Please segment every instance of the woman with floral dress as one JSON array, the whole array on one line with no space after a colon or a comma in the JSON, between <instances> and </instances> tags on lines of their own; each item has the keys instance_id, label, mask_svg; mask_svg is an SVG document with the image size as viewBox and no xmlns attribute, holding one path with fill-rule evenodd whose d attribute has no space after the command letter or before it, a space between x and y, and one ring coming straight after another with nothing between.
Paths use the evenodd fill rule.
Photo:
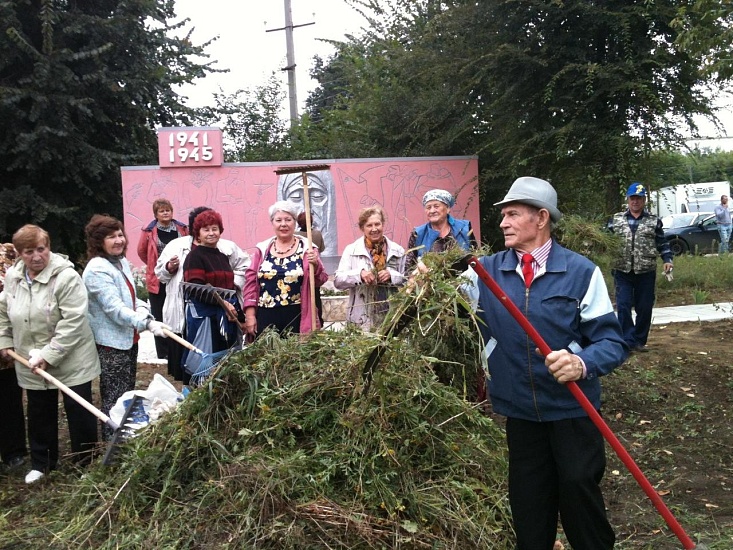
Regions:
<instances>
[{"instance_id":1,"label":"woman with floral dress","mask_svg":"<svg viewBox=\"0 0 733 550\"><path fill-rule=\"evenodd\" d=\"M308 249L307 239L295 234L299 206L291 201L278 201L268 209L275 236L257 244L251 264L247 270L244 290L245 330L249 337L254 337L268 327L272 326L282 334L288 332L304 334L320 327L317 315L315 327L312 323L312 306L310 298L310 285L314 283L318 288L329 279L315 245ZM314 267L314 281L310 281L309 264Z\"/></svg>"}]
</instances>

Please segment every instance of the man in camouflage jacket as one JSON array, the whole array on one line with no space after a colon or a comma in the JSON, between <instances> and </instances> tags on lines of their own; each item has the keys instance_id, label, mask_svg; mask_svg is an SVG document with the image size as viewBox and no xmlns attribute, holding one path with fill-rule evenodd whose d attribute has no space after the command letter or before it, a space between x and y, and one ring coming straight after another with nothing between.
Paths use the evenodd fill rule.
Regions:
<instances>
[{"instance_id":1,"label":"man in camouflage jacket","mask_svg":"<svg viewBox=\"0 0 733 550\"><path fill-rule=\"evenodd\" d=\"M625 341L632 351L644 351L651 324L655 293L657 253L663 258L665 274L672 269L672 253L668 243L664 238L661 219L645 210L647 190L642 183L632 183L626 194L628 209L614 215L611 224L612 231L623 237L624 243L621 252L614 265L612 272L614 278L617 313ZM632 306L636 313L636 323L632 317Z\"/></svg>"}]
</instances>

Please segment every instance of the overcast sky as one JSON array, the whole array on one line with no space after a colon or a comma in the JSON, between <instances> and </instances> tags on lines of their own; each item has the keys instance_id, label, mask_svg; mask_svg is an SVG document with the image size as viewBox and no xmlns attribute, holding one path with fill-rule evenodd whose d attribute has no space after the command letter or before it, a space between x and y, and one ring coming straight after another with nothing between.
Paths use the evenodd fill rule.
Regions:
<instances>
[{"instance_id":1,"label":"overcast sky","mask_svg":"<svg viewBox=\"0 0 733 550\"><path fill-rule=\"evenodd\" d=\"M253 88L264 84L274 70L281 75L284 87L287 90L287 73L279 70L286 66L286 31L265 32L269 29L277 29L285 26L284 0L176 0L176 13L179 18L191 18L186 29L194 28L192 39L196 45L215 37L220 37L205 50L218 62L218 67L231 69L229 73L209 75L195 85L183 89L193 107L211 104L213 95L221 87L225 93L231 94L240 89ZM293 31L296 68L297 97L301 108L308 94L318 84L308 77L314 54L326 58L335 48L317 39L343 40L346 33L359 35L364 19L342 0L291 0L293 26L315 23L297 28Z\"/></svg>"},{"instance_id":2,"label":"overcast sky","mask_svg":"<svg viewBox=\"0 0 733 550\"><path fill-rule=\"evenodd\" d=\"M209 75L195 85L183 88L183 93L190 98L190 105L195 107L213 104L213 94L221 89L228 94L244 89L263 85L273 71L277 71L283 81L283 89L287 90L287 73L279 70L286 65L286 37L284 31L265 32L285 26L284 0L176 0L176 12L179 18L191 18L186 29L194 28L192 40L197 45L217 36L217 40L206 49L211 58L218 61L218 67L230 69L229 73ZM365 19L342 0L291 0L293 25L315 24L297 28L293 30L296 67L296 82L299 107L301 112L308 93L314 89L317 83L308 77L314 55L328 56L335 49L318 39L342 40L346 34L359 35ZM729 107L721 116L728 134L733 135L733 112L730 107L733 102L730 96L721 96L720 103ZM733 138L723 140L698 142L700 146L733 150ZM708 137L719 135L712 126L700 120L701 135ZM283 119L288 117L288 100L284 104Z\"/></svg>"}]
</instances>

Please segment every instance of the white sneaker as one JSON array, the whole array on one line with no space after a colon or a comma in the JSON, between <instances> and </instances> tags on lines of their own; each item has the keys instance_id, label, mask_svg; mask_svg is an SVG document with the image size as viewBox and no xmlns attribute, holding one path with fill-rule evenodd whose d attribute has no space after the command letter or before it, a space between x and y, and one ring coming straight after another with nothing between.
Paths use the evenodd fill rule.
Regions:
<instances>
[{"instance_id":1,"label":"white sneaker","mask_svg":"<svg viewBox=\"0 0 733 550\"><path fill-rule=\"evenodd\" d=\"M40 471L36 470L32 470L26 475L25 480L25 484L30 484L35 482L39 480L43 477L44 477L44 473Z\"/></svg>"}]
</instances>

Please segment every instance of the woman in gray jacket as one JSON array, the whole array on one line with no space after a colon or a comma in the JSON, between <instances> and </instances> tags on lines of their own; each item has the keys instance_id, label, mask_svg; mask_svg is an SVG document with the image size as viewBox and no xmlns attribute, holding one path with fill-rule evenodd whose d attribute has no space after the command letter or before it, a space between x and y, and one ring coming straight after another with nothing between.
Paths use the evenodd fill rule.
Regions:
<instances>
[{"instance_id":1,"label":"woman in gray jacket","mask_svg":"<svg viewBox=\"0 0 733 550\"><path fill-rule=\"evenodd\" d=\"M137 298L131 267L125 256L127 248L127 239L121 222L113 217L102 215L94 215L86 227L88 262L82 275L88 292L90 325L96 342L101 364L100 391L102 399L102 410L106 415L125 392L135 390L139 332L148 329L156 336L165 337L163 330L166 326L153 318L146 303ZM103 429L104 438L109 441L113 432L106 424Z\"/></svg>"},{"instance_id":2,"label":"woman in gray jacket","mask_svg":"<svg viewBox=\"0 0 733 550\"><path fill-rule=\"evenodd\" d=\"M7 357L8 348L29 359L32 368L45 370L89 401L92 401L92 381L100 374L100 365L87 315L87 293L80 277L67 257L51 252L49 234L36 225L25 225L14 234L13 243L20 257L6 274L4 291L0 296L0 355ZM47 472L56 468L59 456L58 443L58 390L47 385L44 379L17 362L15 366L19 385L26 389L28 430L31 452L32 469L26 477L26 483L37 481ZM64 394L63 400L69 428L72 450L77 461L87 462L97 442L97 419L80 405Z\"/></svg>"}]
</instances>

